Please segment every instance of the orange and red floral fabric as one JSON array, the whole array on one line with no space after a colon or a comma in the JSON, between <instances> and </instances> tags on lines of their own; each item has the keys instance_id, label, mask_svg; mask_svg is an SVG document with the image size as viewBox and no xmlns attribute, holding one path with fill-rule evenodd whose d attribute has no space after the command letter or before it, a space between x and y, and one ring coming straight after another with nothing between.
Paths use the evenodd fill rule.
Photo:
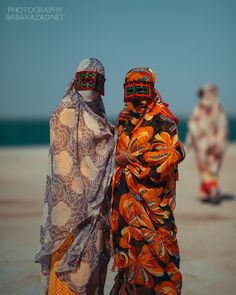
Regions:
<instances>
[{"instance_id":1,"label":"orange and red floral fabric","mask_svg":"<svg viewBox=\"0 0 236 295\"><path fill-rule=\"evenodd\" d=\"M182 282L181 274L179 270L179 251L176 236L177 230L173 213L175 206L175 184L178 177L177 164L184 159L184 152L178 136L177 127L173 116L166 106L158 96L154 96L152 103L143 101L141 103L129 102L119 116L117 123L119 135L117 147L117 154L121 151L126 152L128 159L128 164L124 167L116 165L113 180L112 205L110 220L111 232L111 244L114 257L114 268L118 268L118 273L111 294L169 294L180 294Z\"/></svg>"}]
</instances>

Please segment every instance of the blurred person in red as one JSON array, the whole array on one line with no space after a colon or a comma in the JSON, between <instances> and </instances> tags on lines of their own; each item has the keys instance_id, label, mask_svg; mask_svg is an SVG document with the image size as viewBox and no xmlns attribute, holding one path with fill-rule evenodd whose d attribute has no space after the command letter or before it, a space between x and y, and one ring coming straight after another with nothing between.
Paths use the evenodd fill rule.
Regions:
<instances>
[{"instance_id":1,"label":"blurred person in red","mask_svg":"<svg viewBox=\"0 0 236 295\"><path fill-rule=\"evenodd\" d=\"M220 203L220 190L218 178L228 140L228 124L226 116L218 98L218 90L216 86L212 85L206 85L199 89L198 93L199 101L193 112L189 118L188 125L188 129L187 144L188 148L193 148L196 155L197 167L200 174L201 182L199 189L199 196L201 201L205 202Z\"/></svg>"}]
</instances>

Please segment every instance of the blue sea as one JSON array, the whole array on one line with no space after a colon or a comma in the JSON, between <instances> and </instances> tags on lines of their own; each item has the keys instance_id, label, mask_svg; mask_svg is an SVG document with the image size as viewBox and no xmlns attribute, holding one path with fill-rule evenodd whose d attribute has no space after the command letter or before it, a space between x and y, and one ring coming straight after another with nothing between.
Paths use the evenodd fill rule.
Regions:
<instances>
[{"instance_id":1,"label":"blue sea","mask_svg":"<svg viewBox=\"0 0 236 295\"><path fill-rule=\"evenodd\" d=\"M16 146L39 145L45 145L49 144L49 124L48 120L0 120L0 146ZM180 138L184 142L186 137L187 129L187 120L180 117L178 126ZM229 119L230 137L230 141L236 141L236 117L234 117ZM114 116L113 118L109 118L112 123L116 122Z\"/></svg>"}]
</instances>

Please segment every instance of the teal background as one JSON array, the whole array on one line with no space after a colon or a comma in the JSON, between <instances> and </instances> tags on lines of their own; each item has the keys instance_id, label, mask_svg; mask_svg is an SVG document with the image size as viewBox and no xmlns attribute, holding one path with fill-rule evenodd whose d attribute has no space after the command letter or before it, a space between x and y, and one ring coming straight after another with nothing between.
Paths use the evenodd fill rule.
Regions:
<instances>
[{"instance_id":1,"label":"teal background","mask_svg":"<svg viewBox=\"0 0 236 295\"><path fill-rule=\"evenodd\" d=\"M108 117L116 117L123 106L123 85L125 74L133 67L141 66L150 67L155 71L157 78L156 87L175 115L188 117L197 102L196 93L199 87L207 83L213 83L219 87L221 103L227 115L236 116L236 102L235 98L236 88L236 33L236 0L148 0L144 1L138 0L92 0L88 1L78 0L0 0L0 37L1 43L0 66L0 102L0 119L44 119L54 110L63 94L68 83L74 76L77 64L85 57L96 57L103 62L106 72L105 94L104 101ZM61 21L35 21L7 21L5 17L9 7L25 7L46 6L61 7L65 18Z\"/></svg>"},{"instance_id":2,"label":"teal background","mask_svg":"<svg viewBox=\"0 0 236 295\"><path fill-rule=\"evenodd\" d=\"M230 120L231 140L236 140L236 102L235 98L236 88L236 40L235 36L236 26L236 0L200 0L196 1L182 0L118 0L85 1L79 0L1 0L0 5L0 38L1 42L0 63L0 146L48 144L48 117L58 104L58 99L63 97L66 86L75 74L77 64L85 57L96 57L103 62L106 72L106 79L104 103L108 117L113 121L123 107L123 83L126 72L134 67L141 66L150 67L155 71L157 78L155 86L170 107L171 111L180 118L179 129L180 136L183 141L186 134L186 121L198 101L196 94L199 87L207 83L212 83L218 86L222 106ZM9 7L61 7L64 17L62 21L7 21L6 17Z\"/></svg>"},{"instance_id":3,"label":"teal background","mask_svg":"<svg viewBox=\"0 0 236 295\"><path fill-rule=\"evenodd\" d=\"M9 121L5 120L0 122L0 146L31 145L42 145L49 144L49 127L48 120L25 120ZM184 141L186 136L187 128L187 119L180 117L178 127L181 140ZM236 118L229 118L230 136L230 141L236 141ZM112 123L116 122L115 121L115 117L111 117L109 118Z\"/></svg>"}]
</instances>

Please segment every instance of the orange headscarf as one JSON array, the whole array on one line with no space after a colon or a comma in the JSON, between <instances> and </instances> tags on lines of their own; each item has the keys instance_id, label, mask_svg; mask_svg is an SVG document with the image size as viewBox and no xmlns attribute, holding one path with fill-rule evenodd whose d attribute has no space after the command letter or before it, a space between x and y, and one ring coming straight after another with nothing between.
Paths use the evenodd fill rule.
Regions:
<instances>
[{"instance_id":1,"label":"orange headscarf","mask_svg":"<svg viewBox=\"0 0 236 295\"><path fill-rule=\"evenodd\" d=\"M141 67L139 68L135 68L131 70L126 74L125 80L126 84L127 82L136 81L143 81L150 82L154 84L156 80L154 72L149 68L145 68Z\"/></svg>"},{"instance_id":2,"label":"orange headscarf","mask_svg":"<svg viewBox=\"0 0 236 295\"><path fill-rule=\"evenodd\" d=\"M154 71L149 68L139 67L131 70L126 74L125 79L124 87L126 91L127 86L130 85L135 86L135 85L139 86L141 85L145 87L147 85L151 91L149 96L134 95L132 99L126 99L126 93L125 94L124 100L126 104L124 108L119 115L118 120L119 125L128 125L132 128L133 127L129 125L137 126L135 125L141 125L143 117L149 113L153 115L159 113L161 113L173 120L177 123L178 119L174 116L168 108L168 104L164 103L162 98L158 91L154 87L156 79Z\"/></svg>"}]
</instances>

